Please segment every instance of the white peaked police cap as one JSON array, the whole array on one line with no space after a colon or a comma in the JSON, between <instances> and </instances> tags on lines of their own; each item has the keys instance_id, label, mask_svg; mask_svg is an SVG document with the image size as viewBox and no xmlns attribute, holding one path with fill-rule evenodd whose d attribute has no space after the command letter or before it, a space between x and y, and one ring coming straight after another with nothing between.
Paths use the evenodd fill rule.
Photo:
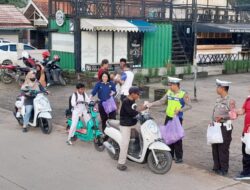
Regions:
<instances>
[{"instance_id":1,"label":"white peaked police cap","mask_svg":"<svg viewBox=\"0 0 250 190\"><path fill-rule=\"evenodd\" d=\"M181 83L179 82L183 80L181 79L172 77L168 77L168 82L171 83Z\"/></svg>"},{"instance_id":2,"label":"white peaked police cap","mask_svg":"<svg viewBox=\"0 0 250 190\"><path fill-rule=\"evenodd\" d=\"M222 81L218 79L216 79L216 84L219 86L225 86L223 87L231 86L229 85L233 82L226 81Z\"/></svg>"}]
</instances>

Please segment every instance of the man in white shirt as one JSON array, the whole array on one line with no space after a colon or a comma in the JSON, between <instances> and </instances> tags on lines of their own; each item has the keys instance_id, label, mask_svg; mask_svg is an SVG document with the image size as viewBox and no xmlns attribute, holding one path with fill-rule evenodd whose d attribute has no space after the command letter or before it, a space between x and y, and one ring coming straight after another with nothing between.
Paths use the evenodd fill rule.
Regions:
<instances>
[{"instance_id":1,"label":"man in white shirt","mask_svg":"<svg viewBox=\"0 0 250 190\"><path fill-rule=\"evenodd\" d=\"M78 83L76 86L76 92L72 94L71 98L72 112L72 124L71 124L68 136L67 144L70 145L72 145L71 139L74 135L76 131L77 123L78 125L79 118L83 118L85 122L86 125L89 120L90 120L90 117L88 113L87 114L87 109L85 103L89 103L90 101L89 97L88 96L85 92L85 85L82 83Z\"/></svg>"},{"instance_id":2,"label":"man in white shirt","mask_svg":"<svg viewBox=\"0 0 250 190\"><path fill-rule=\"evenodd\" d=\"M121 101L122 101L129 95L129 91L130 87L132 87L133 82L134 78L134 74L130 69L129 65L127 63L123 65L123 71L120 78L115 82L118 82L121 86L121 92L120 90L121 97Z\"/></svg>"}]
</instances>

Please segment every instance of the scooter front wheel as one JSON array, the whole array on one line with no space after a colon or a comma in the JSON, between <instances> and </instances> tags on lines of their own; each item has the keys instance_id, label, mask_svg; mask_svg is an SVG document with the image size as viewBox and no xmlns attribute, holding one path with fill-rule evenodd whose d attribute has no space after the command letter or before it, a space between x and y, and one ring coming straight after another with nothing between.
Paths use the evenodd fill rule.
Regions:
<instances>
[{"instance_id":1,"label":"scooter front wheel","mask_svg":"<svg viewBox=\"0 0 250 190\"><path fill-rule=\"evenodd\" d=\"M102 152L105 148L103 144L103 140L102 137L98 136L100 137L95 138L93 142L94 144L95 149L100 152Z\"/></svg>"},{"instance_id":2,"label":"scooter front wheel","mask_svg":"<svg viewBox=\"0 0 250 190\"><path fill-rule=\"evenodd\" d=\"M51 119L43 118L39 118L39 126L44 134L50 134L52 130L52 123Z\"/></svg>"},{"instance_id":3,"label":"scooter front wheel","mask_svg":"<svg viewBox=\"0 0 250 190\"><path fill-rule=\"evenodd\" d=\"M58 78L59 81L62 86L66 86L66 80L62 77L61 73Z\"/></svg>"},{"instance_id":4,"label":"scooter front wheel","mask_svg":"<svg viewBox=\"0 0 250 190\"><path fill-rule=\"evenodd\" d=\"M159 161L158 164L156 162L154 158L153 152L151 151L148 156L147 159L148 166L152 172L156 173L157 174L164 174L168 172L171 168L172 164L172 157L170 153L171 152L165 151L155 150L155 155Z\"/></svg>"}]
</instances>

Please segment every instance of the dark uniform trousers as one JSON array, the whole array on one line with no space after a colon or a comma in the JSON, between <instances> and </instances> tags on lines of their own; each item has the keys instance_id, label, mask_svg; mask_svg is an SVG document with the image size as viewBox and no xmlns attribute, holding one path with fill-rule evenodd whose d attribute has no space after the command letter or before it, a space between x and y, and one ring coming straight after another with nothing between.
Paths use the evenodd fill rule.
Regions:
<instances>
[{"instance_id":1,"label":"dark uniform trousers","mask_svg":"<svg viewBox=\"0 0 250 190\"><path fill-rule=\"evenodd\" d=\"M116 111L110 112L112 113L107 114L104 109L101 102L98 104L98 107L100 115L102 124L102 127L103 133L106 127L106 123L108 119L116 119Z\"/></svg>"},{"instance_id":2,"label":"dark uniform trousers","mask_svg":"<svg viewBox=\"0 0 250 190\"><path fill-rule=\"evenodd\" d=\"M248 154L246 154L245 149L245 143L242 143L242 147L243 161L242 159L243 167L243 174L245 175L249 175L250 173L250 155Z\"/></svg>"},{"instance_id":3,"label":"dark uniform trousers","mask_svg":"<svg viewBox=\"0 0 250 190\"><path fill-rule=\"evenodd\" d=\"M172 144L168 145L170 147L171 151L172 158L174 158L175 155L176 159L182 159L183 157L183 152L182 143L182 139ZM165 125L166 125L168 121L174 119L172 118L167 116L165 121ZM181 124L183 123L183 119L181 118L179 118Z\"/></svg>"},{"instance_id":4,"label":"dark uniform trousers","mask_svg":"<svg viewBox=\"0 0 250 190\"><path fill-rule=\"evenodd\" d=\"M223 171L228 172L229 166L229 152L230 144L232 139L231 134L232 136L232 129L228 131L226 127L222 124L221 128L223 139L223 143L219 144L212 144L212 150L214 165L213 169L215 170L219 170Z\"/></svg>"}]
</instances>

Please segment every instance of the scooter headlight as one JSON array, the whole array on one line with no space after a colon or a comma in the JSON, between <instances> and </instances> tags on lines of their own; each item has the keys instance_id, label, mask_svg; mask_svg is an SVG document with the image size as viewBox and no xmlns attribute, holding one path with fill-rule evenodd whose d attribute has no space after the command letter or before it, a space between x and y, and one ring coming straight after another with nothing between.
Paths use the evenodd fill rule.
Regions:
<instances>
[{"instance_id":1,"label":"scooter headlight","mask_svg":"<svg viewBox=\"0 0 250 190\"><path fill-rule=\"evenodd\" d=\"M153 133L155 134L158 133L158 129L159 131L157 124L153 122L152 121L149 125L149 130Z\"/></svg>"}]
</instances>

